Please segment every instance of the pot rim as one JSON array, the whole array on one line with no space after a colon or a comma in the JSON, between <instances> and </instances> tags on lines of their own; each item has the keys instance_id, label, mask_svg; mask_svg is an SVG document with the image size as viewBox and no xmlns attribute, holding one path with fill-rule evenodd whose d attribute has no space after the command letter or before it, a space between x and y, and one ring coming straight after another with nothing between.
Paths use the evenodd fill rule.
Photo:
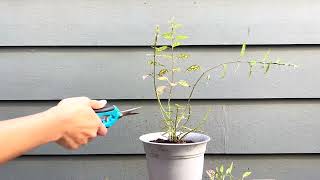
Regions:
<instances>
[{"instance_id":1,"label":"pot rim","mask_svg":"<svg viewBox=\"0 0 320 180\"><path fill-rule=\"evenodd\" d=\"M160 134L165 132L152 132L154 133L149 133L141 135L139 138L139 140L145 143L150 144L159 145L176 146L186 146L202 144L209 142L212 139L209 136L201 133L199 133L193 132L189 134L200 134L204 136L205 136L206 139L203 141L196 142L192 143L176 144L172 143L162 143L152 142L145 140L145 138L144 137L148 135L155 134Z\"/></svg>"}]
</instances>

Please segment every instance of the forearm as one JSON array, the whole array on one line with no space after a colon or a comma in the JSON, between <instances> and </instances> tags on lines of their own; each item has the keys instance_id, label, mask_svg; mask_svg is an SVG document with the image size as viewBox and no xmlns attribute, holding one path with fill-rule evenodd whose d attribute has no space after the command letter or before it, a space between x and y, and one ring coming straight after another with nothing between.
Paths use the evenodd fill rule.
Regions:
<instances>
[{"instance_id":1,"label":"forearm","mask_svg":"<svg viewBox=\"0 0 320 180\"><path fill-rule=\"evenodd\" d=\"M28 116L10 120L0 121L0 164L5 162L22 154L40 145L55 141L61 137L62 133L61 127L61 123L58 123L59 120L55 118L54 114L50 110L44 112L33 115Z\"/></svg>"}]
</instances>

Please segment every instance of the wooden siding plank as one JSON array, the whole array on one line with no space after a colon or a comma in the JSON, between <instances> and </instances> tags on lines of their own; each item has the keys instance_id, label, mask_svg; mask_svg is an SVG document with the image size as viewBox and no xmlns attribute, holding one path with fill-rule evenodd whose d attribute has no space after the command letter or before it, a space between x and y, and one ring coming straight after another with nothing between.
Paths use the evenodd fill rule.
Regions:
<instances>
[{"instance_id":1,"label":"wooden siding plank","mask_svg":"<svg viewBox=\"0 0 320 180\"><path fill-rule=\"evenodd\" d=\"M178 21L185 25L184 33L193 37L185 43L191 45L225 45L242 44L245 40L250 44L320 44L320 29L319 20L318 11L320 7L320 1L294 1L286 0L280 1L274 0L266 1L234 0L230 1L220 0L213 1L207 0L201 0L195 1L191 0L161 1L154 0L144 1L99 1L71 0L67 1L59 0L53 2L36 0L26 2L21 1L1 0L0 5L1 14L0 21L0 46L97 46L149 45L153 32L153 27L157 24L164 26L173 15ZM250 35L247 39L247 31L250 30Z\"/></svg>"},{"instance_id":2,"label":"wooden siding plank","mask_svg":"<svg viewBox=\"0 0 320 180\"><path fill-rule=\"evenodd\" d=\"M143 180L147 179L147 172L145 156L115 156L61 156L45 157L33 156L20 158L0 167L0 175L1 179L10 180L54 180L58 179L71 180L85 180L89 179L110 180ZM300 179L319 180L318 168L320 165L320 160L319 155L255 155L245 156L241 155L233 156L218 156L206 155L204 170L214 167L218 164L222 164L229 165L233 160L235 167L233 171L235 176L240 177L242 172L249 170L253 172L249 179L264 180L287 180ZM206 173L202 179L207 179Z\"/></svg>"},{"instance_id":3,"label":"wooden siding plank","mask_svg":"<svg viewBox=\"0 0 320 180\"><path fill-rule=\"evenodd\" d=\"M252 154L285 153L320 153L320 142L318 141L320 124L318 120L320 116L319 110L320 106L320 100L252 100L248 101L242 100L219 101L199 100L195 100L193 106L193 119L201 119L208 108L213 107L214 111L210 114L208 123L205 128L205 132L212 137L212 141L208 145L207 153L212 154ZM138 139L143 133L154 132L160 129L158 108L154 101L143 101L115 101L114 104L118 105L121 109L125 109L136 106L144 107L139 111L141 114L123 119L110 129L108 136L99 138L80 150L74 151L68 151L61 148L54 144L43 146L29 153L30 154L143 154L143 149L142 144ZM57 102L48 102L44 101L36 102L12 102L0 101L0 119L7 119L34 113L39 112L53 106Z\"/></svg>"},{"instance_id":4,"label":"wooden siding plank","mask_svg":"<svg viewBox=\"0 0 320 180\"><path fill-rule=\"evenodd\" d=\"M0 80L1 84L0 95L0 100L53 100L73 96L86 96L99 99L154 99L151 80L142 81L142 76L152 70L147 64L146 54L151 52L151 48L38 48L0 48ZM246 64L242 65L235 75L235 68L230 66L224 79L220 79L222 68L211 74L212 79L207 86L205 82L199 84L194 94L193 99L234 99L277 98L320 98L320 85L314 82L314 77L320 77L318 69L320 65L320 49L316 46L281 47L275 46L272 50L271 56L275 61L278 57L285 61L300 65L297 70L272 68L268 75L264 75L263 70L258 67L254 71L252 78L248 78L248 68ZM182 51L191 53L192 58L188 60L187 65L200 64L203 70L218 64L233 60L239 56L239 47L204 47L196 48L182 48ZM248 60L262 58L270 47L248 47ZM191 89L180 88L181 92L174 97L178 99L186 98ZM182 79L192 82L201 74L197 72Z\"/></svg>"}]
</instances>

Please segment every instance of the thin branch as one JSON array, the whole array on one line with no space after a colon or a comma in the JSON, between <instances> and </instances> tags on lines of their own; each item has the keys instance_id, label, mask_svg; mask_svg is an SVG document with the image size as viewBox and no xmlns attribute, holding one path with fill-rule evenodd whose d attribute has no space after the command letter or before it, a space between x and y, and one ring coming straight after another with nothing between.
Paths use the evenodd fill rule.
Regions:
<instances>
[{"instance_id":1,"label":"thin branch","mask_svg":"<svg viewBox=\"0 0 320 180\"><path fill-rule=\"evenodd\" d=\"M204 76L209 72L213 70L225 66L223 65L236 64L244 63L247 64L252 62L250 61L245 61L235 60L237 61L232 61L224 63L219 64L213 67L208 69L202 73L198 79L196 81L192 87L192 89L189 95L187 103L187 107L188 111L187 118L184 124L185 125L189 122L191 114L191 106L190 104L191 98L197 85ZM258 61L255 63L260 64L264 64L262 65L268 64L272 65L295 66L292 64L288 64L284 63L272 62ZM238 59L240 59L239 57Z\"/></svg>"},{"instance_id":2,"label":"thin branch","mask_svg":"<svg viewBox=\"0 0 320 180\"><path fill-rule=\"evenodd\" d=\"M170 69L171 77L171 82L174 83L174 74L173 70L174 66L174 49L173 45L174 41L173 35L174 29L173 25L171 25L171 32L172 36L171 43L171 71ZM170 87L169 91L168 106L169 117L171 118L171 106L170 102L171 102L172 95L173 85L172 87L170 83L169 82L169 87Z\"/></svg>"},{"instance_id":3,"label":"thin branch","mask_svg":"<svg viewBox=\"0 0 320 180\"><path fill-rule=\"evenodd\" d=\"M176 107L176 115L174 123L174 136L177 137L177 133L178 123L178 119L179 109L180 108ZM178 138L175 138L175 140L178 140Z\"/></svg>"},{"instance_id":4,"label":"thin branch","mask_svg":"<svg viewBox=\"0 0 320 180\"><path fill-rule=\"evenodd\" d=\"M205 117L201 120L203 121L200 121L196 127L183 134L181 137L178 137L179 140L181 140L185 137L190 133L197 131L207 122L209 113L211 112L211 108L210 107L204 116Z\"/></svg>"},{"instance_id":5,"label":"thin branch","mask_svg":"<svg viewBox=\"0 0 320 180\"><path fill-rule=\"evenodd\" d=\"M159 104L161 113L164 119L166 119L167 114L162 104L158 93L157 94L156 78L156 49L159 33L160 32L156 31L155 36L154 43L154 47L153 45L154 50L153 55L154 53L153 60L153 79L154 91L157 98L157 100Z\"/></svg>"}]
</instances>

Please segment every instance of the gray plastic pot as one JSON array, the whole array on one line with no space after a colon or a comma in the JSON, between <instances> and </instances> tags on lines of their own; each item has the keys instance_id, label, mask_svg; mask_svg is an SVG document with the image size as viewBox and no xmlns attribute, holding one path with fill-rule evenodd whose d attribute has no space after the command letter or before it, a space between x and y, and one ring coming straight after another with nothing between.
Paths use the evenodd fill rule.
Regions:
<instances>
[{"instance_id":1,"label":"gray plastic pot","mask_svg":"<svg viewBox=\"0 0 320 180\"><path fill-rule=\"evenodd\" d=\"M202 178L204 159L204 154L206 150L206 145L209 140L210 142L210 137L199 133L191 133L186 136L185 140L191 140L195 143L178 144L156 143L149 141L155 140L159 138L163 139L166 138L162 136L163 132L158 132L142 135L140 138L144 145L144 149L146 153L148 172L149 180L201 180Z\"/></svg>"}]
</instances>

